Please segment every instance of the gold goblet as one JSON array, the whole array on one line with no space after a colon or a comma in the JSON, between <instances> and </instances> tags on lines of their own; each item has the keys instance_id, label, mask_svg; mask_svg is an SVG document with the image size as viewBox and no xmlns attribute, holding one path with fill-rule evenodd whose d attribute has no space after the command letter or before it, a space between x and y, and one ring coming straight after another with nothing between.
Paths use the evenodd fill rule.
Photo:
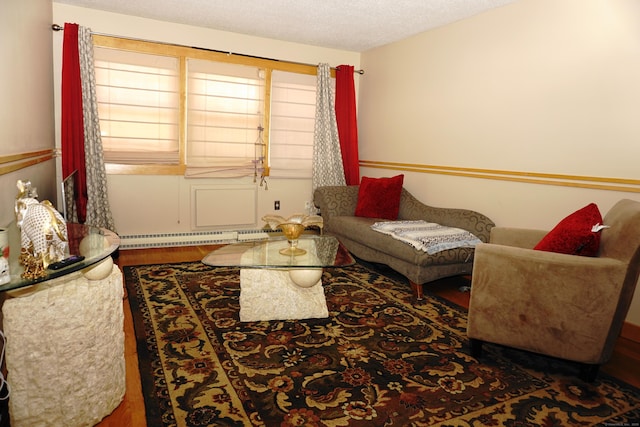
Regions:
<instances>
[{"instance_id":1,"label":"gold goblet","mask_svg":"<svg viewBox=\"0 0 640 427\"><path fill-rule=\"evenodd\" d=\"M290 247L279 250L279 253L284 255L295 256L305 254L306 250L297 247L298 243L298 239L300 235L301 235L305 228L304 224L296 223L289 222L287 223L282 223L278 225L287 239Z\"/></svg>"}]
</instances>

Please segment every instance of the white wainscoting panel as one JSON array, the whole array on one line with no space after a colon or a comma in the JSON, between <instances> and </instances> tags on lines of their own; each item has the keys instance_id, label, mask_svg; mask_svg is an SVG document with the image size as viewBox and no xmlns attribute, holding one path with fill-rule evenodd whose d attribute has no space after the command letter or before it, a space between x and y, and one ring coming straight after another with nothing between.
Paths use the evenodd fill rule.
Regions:
<instances>
[{"instance_id":1,"label":"white wainscoting panel","mask_svg":"<svg viewBox=\"0 0 640 427\"><path fill-rule=\"evenodd\" d=\"M255 185L192 185L191 189L192 215L192 229L201 229L207 227L214 227L237 228L238 226L247 227L255 227L257 220L257 190Z\"/></svg>"}]
</instances>

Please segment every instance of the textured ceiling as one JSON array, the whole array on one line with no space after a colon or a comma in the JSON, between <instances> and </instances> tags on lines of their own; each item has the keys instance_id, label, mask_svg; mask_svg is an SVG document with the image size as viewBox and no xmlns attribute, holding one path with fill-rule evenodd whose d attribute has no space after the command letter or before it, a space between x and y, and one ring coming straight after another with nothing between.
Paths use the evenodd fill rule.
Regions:
<instances>
[{"instance_id":1,"label":"textured ceiling","mask_svg":"<svg viewBox=\"0 0 640 427\"><path fill-rule=\"evenodd\" d=\"M512 2L517 0L53 0L55 2L124 14L269 38L330 48L359 52L397 41L416 34L457 21Z\"/></svg>"}]
</instances>

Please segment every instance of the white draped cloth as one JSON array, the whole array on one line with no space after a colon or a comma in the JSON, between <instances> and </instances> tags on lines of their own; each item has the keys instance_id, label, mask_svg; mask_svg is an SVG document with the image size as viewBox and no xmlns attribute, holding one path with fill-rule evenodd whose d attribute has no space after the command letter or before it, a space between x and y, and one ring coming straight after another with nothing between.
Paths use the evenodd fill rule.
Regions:
<instances>
[{"instance_id":1,"label":"white draped cloth","mask_svg":"<svg viewBox=\"0 0 640 427\"><path fill-rule=\"evenodd\" d=\"M370 227L374 230L391 236L410 245L416 249L432 254L445 250L463 247L474 247L482 241L479 238L468 231L458 228L444 226L436 223L430 223L423 220L408 220L404 221L394 221L376 222Z\"/></svg>"}]
</instances>

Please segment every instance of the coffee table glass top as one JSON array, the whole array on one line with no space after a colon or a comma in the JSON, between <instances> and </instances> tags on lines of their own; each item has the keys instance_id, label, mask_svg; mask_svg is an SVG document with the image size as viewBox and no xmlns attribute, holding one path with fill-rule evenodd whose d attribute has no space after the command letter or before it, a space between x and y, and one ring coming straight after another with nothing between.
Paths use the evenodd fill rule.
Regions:
<instances>
[{"instance_id":1,"label":"coffee table glass top","mask_svg":"<svg viewBox=\"0 0 640 427\"><path fill-rule=\"evenodd\" d=\"M207 255L201 262L211 266L228 266L248 268L314 268L341 267L355 264L355 260L339 241L335 237L322 235L303 235L298 241L298 247L307 252L301 255L284 255L279 252L287 249L290 245L285 237L275 237L267 240L233 243L217 249Z\"/></svg>"}]
</instances>

